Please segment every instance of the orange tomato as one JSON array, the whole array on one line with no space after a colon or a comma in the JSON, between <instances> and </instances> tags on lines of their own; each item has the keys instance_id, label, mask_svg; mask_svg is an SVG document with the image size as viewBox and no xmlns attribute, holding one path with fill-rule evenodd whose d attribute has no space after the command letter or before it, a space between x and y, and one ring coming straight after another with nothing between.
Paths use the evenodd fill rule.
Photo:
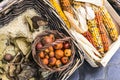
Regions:
<instances>
[{"instance_id":1,"label":"orange tomato","mask_svg":"<svg viewBox=\"0 0 120 80\"><path fill-rule=\"evenodd\" d=\"M57 60L55 64L57 66L55 67L60 67L62 64L60 60Z\"/></svg>"},{"instance_id":2,"label":"orange tomato","mask_svg":"<svg viewBox=\"0 0 120 80\"><path fill-rule=\"evenodd\" d=\"M49 37L54 41L55 41L55 37L54 34L50 34Z\"/></svg>"},{"instance_id":3,"label":"orange tomato","mask_svg":"<svg viewBox=\"0 0 120 80\"><path fill-rule=\"evenodd\" d=\"M60 50L55 50L55 56L58 60L59 59L64 56L64 54L63 50L58 49Z\"/></svg>"},{"instance_id":4,"label":"orange tomato","mask_svg":"<svg viewBox=\"0 0 120 80\"><path fill-rule=\"evenodd\" d=\"M51 52L48 50L50 49L48 49L43 50L47 53Z\"/></svg>"},{"instance_id":5,"label":"orange tomato","mask_svg":"<svg viewBox=\"0 0 120 80\"><path fill-rule=\"evenodd\" d=\"M63 47L63 43L59 43L55 45L54 48L57 49L62 49Z\"/></svg>"},{"instance_id":6,"label":"orange tomato","mask_svg":"<svg viewBox=\"0 0 120 80\"><path fill-rule=\"evenodd\" d=\"M49 49L49 51L54 51L53 47L51 46L47 49Z\"/></svg>"},{"instance_id":7,"label":"orange tomato","mask_svg":"<svg viewBox=\"0 0 120 80\"><path fill-rule=\"evenodd\" d=\"M46 65L48 64L48 60L49 59L45 58L43 60L42 58L42 63Z\"/></svg>"},{"instance_id":8,"label":"orange tomato","mask_svg":"<svg viewBox=\"0 0 120 80\"><path fill-rule=\"evenodd\" d=\"M40 59L41 58L44 58L45 56L44 52L42 50L39 54Z\"/></svg>"},{"instance_id":9,"label":"orange tomato","mask_svg":"<svg viewBox=\"0 0 120 80\"><path fill-rule=\"evenodd\" d=\"M56 62L56 58L54 57L53 57L49 59L49 65L54 66Z\"/></svg>"},{"instance_id":10,"label":"orange tomato","mask_svg":"<svg viewBox=\"0 0 120 80\"><path fill-rule=\"evenodd\" d=\"M50 57L54 57L54 52L52 50L49 54Z\"/></svg>"},{"instance_id":11,"label":"orange tomato","mask_svg":"<svg viewBox=\"0 0 120 80\"><path fill-rule=\"evenodd\" d=\"M45 58L49 59L49 55L45 55Z\"/></svg>"}]
</instances>

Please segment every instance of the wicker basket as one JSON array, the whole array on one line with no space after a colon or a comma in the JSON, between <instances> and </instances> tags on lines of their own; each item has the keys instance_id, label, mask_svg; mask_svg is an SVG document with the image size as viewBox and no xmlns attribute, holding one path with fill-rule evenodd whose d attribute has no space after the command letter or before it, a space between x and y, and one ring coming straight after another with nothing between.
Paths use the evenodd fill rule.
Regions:
<instances>
[{"instance_id":1,"label":"wicker basket","mask_svg":"<svg viewBox=\"0 0 120 80\"><path fill-rule=\"evenodd\" d=\"M57 13L51 5L47 0L15 0L6 6L1 10L0 11L0 28L1 28L5 25L11 22L13 19L21 14L29 8L31 8L35 10L39 15L47 19L48 20L48 24L51 30L57 30L62 33L63 33L68 36L71 36L71 39L75 46L75 48L74 46L76 52L75 53L75 57L73 59L73 63L72 61L70 66L69 64L69 68L68 66L66 70L65 67L63 71L52 73L54 72L50 73L50 75L46 77L46 79L50 79L50 80L53 78L49 77L53 75L54 79L55 80L66 80L71 76L73 72L81 66L84 60L83 56L83 52L80 47L78 47L76 42L71 34L69 32L68 33L66 29L67 29L65 24L64 23L58 15ZM45 72L44 70L43 72Z\"/></svg>"},{"instance_id":2,"label":"wicker basket","mask_svg":"<svg viewBox=\"0 0 120 80\"><path fill-rule=\"evenodd\" d=\"M36 62L42 69L47 71L48 70L52 72L62 71L66 69L66 67L67 69L69 65L70 66L72 64L74 57L75 54L74 45L70 37L65 36L64 34L57 32L59 31L52 30L48 30L50 31L45 31L37 36L35 39L33 44L32 45L32 53L33 57ZM53 43L44 45L42 49L40 49L40 51L44 50L49 47L52 46L53 46L59 43L63 42L68 41L71 45L72 54L70 58L69 63L67 63L67 64L62 66L58 68L51 68L46 65L43 64L41 60L38 56L37 53L36 48L37 42L38 44L41 40L43 36L50 35L48 34L53 34L57 37L61 39L56 39L54 43L53 41Z\"/></svg>"},{"instance_id":3,"label":"wicker basket","mask_svg":"<svg viewBox=\"0 0 120 80\"><path fill-rule=\"evenodd\" d=\"M120 1L118 0L108 0L113 8L119 13L120 13Z\"/></svg>"}]
</instances>

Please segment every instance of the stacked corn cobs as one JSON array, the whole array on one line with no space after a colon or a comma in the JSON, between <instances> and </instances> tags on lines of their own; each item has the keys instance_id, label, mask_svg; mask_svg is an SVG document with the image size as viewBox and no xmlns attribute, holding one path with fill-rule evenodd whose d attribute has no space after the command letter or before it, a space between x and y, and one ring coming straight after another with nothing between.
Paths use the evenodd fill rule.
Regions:
<instances>
[{"instance_id":1,"label":"stacked corn cobs","mask_svg":"<svg viewBox=\"0 0 120 80\"><path fill-rule=\"evenodd\" d=\"M91 41L92 39L94 44L93 45L102 55L103 56L105 55L103 54L109 50L110 43L109 45L110 40L109 42L110 38L112 42L116 41L118 38L118 32L114 23L113 22L111 17L108 12L104 6L100 7L98 7L94 5L90 4L92 9L93 9L95 16L95 18L90 20L87 20L87 17L86 20L88 28L88 30L92 36L91 39ZM71 5L75 5L73 4L78 2L73 1L72 3L71 0L50 0L51 3L58 13L63 20L66 24L68 28L69 29L73 29L70 27L74 27L69 24L68 26L68 23L70 23L65 14L64 15L64 11L66 11L71 14L75 17L77 16L74 13L74 9L73 11L74 7ZM81 3L81 6L85 8L85 4L87 3ZM87 37L87 34L83 34L86 35ZM79 1L78 3L80 3Z\"/></svg>"}]
</instances>

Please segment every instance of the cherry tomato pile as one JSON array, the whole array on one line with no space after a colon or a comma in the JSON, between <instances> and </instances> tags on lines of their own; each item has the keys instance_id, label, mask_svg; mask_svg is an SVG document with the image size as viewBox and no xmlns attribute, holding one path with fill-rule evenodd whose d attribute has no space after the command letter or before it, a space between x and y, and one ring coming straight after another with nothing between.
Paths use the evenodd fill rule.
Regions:
<instances>
[{"instance_id":1,"label":"cherry tomato pile","mask_svg":"<svg viewBox=\"0 0 120 80\"><path fill-rule=\"evenodd\" d=\"M46 65L51 68L55 67L58 68L62 66L67 64L70 60L70 58L72 55L71 45L69 41L67 41L59 42L53 45L48 47L43 50L41 50L46 44L50 44L56 41L57 38L56 38L54 34L50 34L46 36L43 36L42 40L39 41L36 46L37 53L39 57L41 62L45 65Z\"/></svg>"}]
</instances>

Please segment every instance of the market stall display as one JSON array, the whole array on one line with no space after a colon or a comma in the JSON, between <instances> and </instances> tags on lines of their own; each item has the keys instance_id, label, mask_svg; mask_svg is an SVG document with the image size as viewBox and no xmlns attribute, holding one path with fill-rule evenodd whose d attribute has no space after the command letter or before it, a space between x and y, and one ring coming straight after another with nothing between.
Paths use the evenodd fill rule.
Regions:
<instances>
[{"instance_id":1,"label":"market stall display","mask_svg":"<svg viewBox=\"0 0 120 80\"><path fill-rule=\"evenodd\" d=\"M72 37L73 35L74 37L77 42L79 47L81 47L85 54L85 59L89 62L91 66L96 67L102 66L106 66L108 62L113 55L119 47L119 28L119 24L117 20L119 17L117 14L106 0L90 1L92 0L50 0L51 3L56 10L58 13L59 15L59 11L57 7L62 7L60 8L59 9L63 11L64 14L67 18L70 24L70 28L67 29L68 32L71 33ZM58 6L54 6L55 5L51 2L55 2L59 5ZM62 17L61 14L60 17ZM112 13L109 13L110 12Z\"/></svg>"},{"instance_id":2,"label":"market stall display","mask_svg":"<svg viewBox=\"0 0 120 80\"><path fill-rule=\"evenodd\" d=\"M111 6L106 0L98 0L97 2L94 0L14 0L13 2L9 2L9 4L2 6L0 12L0 79L4 80L8 80L10 79L15 80L28 79L26 80L37 79L41 79L50 80L48 79L67 80L74 72L74 71L80 67L84 61L84 59L93 67L98 67L103 66L105 67L111 58L116 52L120 45L120 33L119 28L120 24L118 20L120 18Z\"/></svg>"}]
</instances>

